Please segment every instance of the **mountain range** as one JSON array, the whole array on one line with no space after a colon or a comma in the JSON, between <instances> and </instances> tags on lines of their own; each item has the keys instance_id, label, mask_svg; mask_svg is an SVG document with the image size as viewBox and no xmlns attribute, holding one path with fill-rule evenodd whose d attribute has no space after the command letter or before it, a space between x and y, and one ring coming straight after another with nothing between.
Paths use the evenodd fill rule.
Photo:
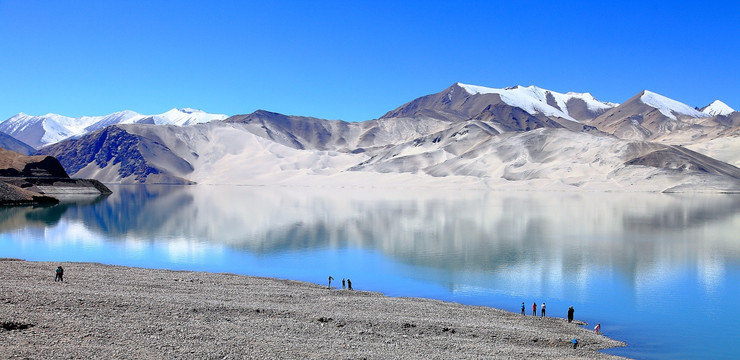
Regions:
<instances>
[{"instance_id":1,"label":"mountain range","mask_svg":"<svg viewBox=\"0 0 740 360\"><path fill-rule=\"evenodd\" d=\"M191 108L178 109L174 108L164 113L156 115L144 115L131 111L122 111L103 116L86 116L75 118L54 114L35 116L20 113L0 123L0 131L35 148L59 142L66 139L80 136L115 124L145 124L162 125L166 124L184 126L216 120L222 120L228 117L222 114L211 114Z\"/></svg>"},{"instance_id":2,"label":"mountain range","mask_svg":"<svg viewBox=\"0 0 740 360\"><path fill-rule=\"evenodd\" d=\"M532 86L499 89L456 83L440 92L417 98L373 120L350 122L286 115L261 110L245 115L226 116L176 109L157 116L145 116L126 111L101 117L67 118L55 115L36 117L20 114L0 123L0 130L36 148L36 153L56 156L71 176L97 179L106 182L143 183L275 185L325 185L329 186L458 188L641 191L740 191L740 113L719 101L698 109L649 91L643 91L620 104L599 101L588 93L560 93Z\"/></svg>"}]
</instances>

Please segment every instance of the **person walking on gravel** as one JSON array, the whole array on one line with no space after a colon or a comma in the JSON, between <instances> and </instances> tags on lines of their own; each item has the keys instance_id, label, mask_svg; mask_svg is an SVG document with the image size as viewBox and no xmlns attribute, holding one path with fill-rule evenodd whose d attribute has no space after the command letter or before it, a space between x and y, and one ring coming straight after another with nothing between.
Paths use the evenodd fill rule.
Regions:
<instances>
[{"instance_id":1,"label":"person walking on gravel","mask_svg":"<svg viewBox=\"0 0 740 360\"><path fill-rule=\"evenodd\" d=\"M521 315L525 315L525 304L526 303L522 302L521 307Z\"/></svg>"},{"instance_id":2,"label":"person walking on gravel","mask_svg":"<svg viewBox=\"0 0 740 360\"><path fill-rule=\"evenodd\" d=\"M64 270L63 270L62 266L58 266L56 270L55 282L58 281L63 282L63 274Z\"/></svg>"}]
</instances>

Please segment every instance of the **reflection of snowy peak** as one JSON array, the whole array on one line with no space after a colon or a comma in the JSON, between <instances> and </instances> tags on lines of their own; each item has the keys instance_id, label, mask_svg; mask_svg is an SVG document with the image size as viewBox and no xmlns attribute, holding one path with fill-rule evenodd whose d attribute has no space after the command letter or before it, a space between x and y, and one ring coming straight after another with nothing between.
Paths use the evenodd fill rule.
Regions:
<instances>
[{"instance_id":1,"label":"reflection of snowy peak","mask_svg":"<svg viewBox=\"0 0 740 360\"><path fill-rule=\"evenodd\" d=\"M575 100L579 100L585 103L587 109L596 113L602 113L618 104L601 102L596 99L589 93L581 93L569 92L565 94L552 91L533 86L525 87L521 86L499 89L458 83L458 85L467 91L470 95L485 94L498 94L506 104L523 109L530 114L535 115L539 113L548 116L554 116L576 121L569 113L568 103Z\"/></svg>"},{"instance_id":2,"label":"reflection of snowy peak","mask_svg":"<svg viewBox=\"0 0 740 360\"><path fill-rule=\"evenodd\" d=\"M176 125L183 126L215 120L223 120L228 116L221 114L211 114L198 110L187 108L183 109L173 109L162 114L149 116L126 110L103 116L85 116L77 118L68 117L56 114L50 114L39 116L33 116L22 113L16 115L5 121L0 123L0 130L29 145L38 148L61 141L68 138L78 136L116 124L151 123L162 125Z\"/></svg>"},{"instance_id":3,"label":"reflection of snowy peak","mask_svg":"<svg viewBox=\"0 0 740 360\"><path fill-rule=\"evenodd\" d=\"M728 115L736 111L726 104L719 100L716 100L709 105L699 110L703 113L707 114L711 116L724 115Z\"/></svg>"},{"instance_id":4,"label":"reflection of snowy peak","mask_svg":"<svg viewBox=\"0 0 740 360\"><path fill-rule=\"evenodd\" d=\"M687 105L656 93L644 90L640 100L644 103L657 109L664 115L676 121L676 115L683 115L695 118L709 117L709 115L699 111Z\"/></svg>"}]
</instances>

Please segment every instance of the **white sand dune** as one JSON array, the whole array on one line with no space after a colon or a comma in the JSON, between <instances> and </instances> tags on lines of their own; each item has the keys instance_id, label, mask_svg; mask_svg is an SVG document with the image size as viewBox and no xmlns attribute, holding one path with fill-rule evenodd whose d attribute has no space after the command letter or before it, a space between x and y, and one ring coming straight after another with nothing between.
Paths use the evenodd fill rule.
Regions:
<instances>
[{"instance_id":1,"label":"white sand dune","mask_svg":"<svg viewBox=\"0 0 740 360\"><path fill-rule=\"evenodd\" d=\"M214 123L186 127L129 125L124 129L140 138L140 152L147 162L166 174L202 184L322 186L372 188L441 188L579 191L687 191L733 192L740 190L740 169L677 147L646 142L621 140L611 136L551 128L543 128L525 132L499 133L484 121L459 122L444 130L395 145L368 148L361 152L293 148L254 134L238 124ZM110 182L133 182L132 178L121 178L115 164L101 168L91 163L73 176L95 178Z\"/></svg>"}]
</instances>

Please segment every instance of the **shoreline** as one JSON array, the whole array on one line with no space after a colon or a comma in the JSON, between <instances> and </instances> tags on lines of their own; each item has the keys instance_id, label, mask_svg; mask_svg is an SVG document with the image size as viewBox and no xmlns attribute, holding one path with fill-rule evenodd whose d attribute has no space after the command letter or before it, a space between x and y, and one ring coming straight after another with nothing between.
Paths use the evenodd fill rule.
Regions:
<instances>
[{"instance_id":1,"label":"shoreline","mask_svg":"<svg viewBox=\"0 0 740 360\"><path fill-rule=\"evenodd\" d=\"M0 358L123 358L150 359L332 358L405 359L453 358L624 359L598 351L626 345L561 318L526 316L490 307L465 305L431 299L390 297L375 292L335 289L313 283L232 274L136 268L95 263L65 262L35 262L13 259L0 259L0 342ZM59 264L65 268L64 282L54 282L54 271ZM578 349L572 349L572 338L579 340Z\"/></svg>"}]
</instances>

